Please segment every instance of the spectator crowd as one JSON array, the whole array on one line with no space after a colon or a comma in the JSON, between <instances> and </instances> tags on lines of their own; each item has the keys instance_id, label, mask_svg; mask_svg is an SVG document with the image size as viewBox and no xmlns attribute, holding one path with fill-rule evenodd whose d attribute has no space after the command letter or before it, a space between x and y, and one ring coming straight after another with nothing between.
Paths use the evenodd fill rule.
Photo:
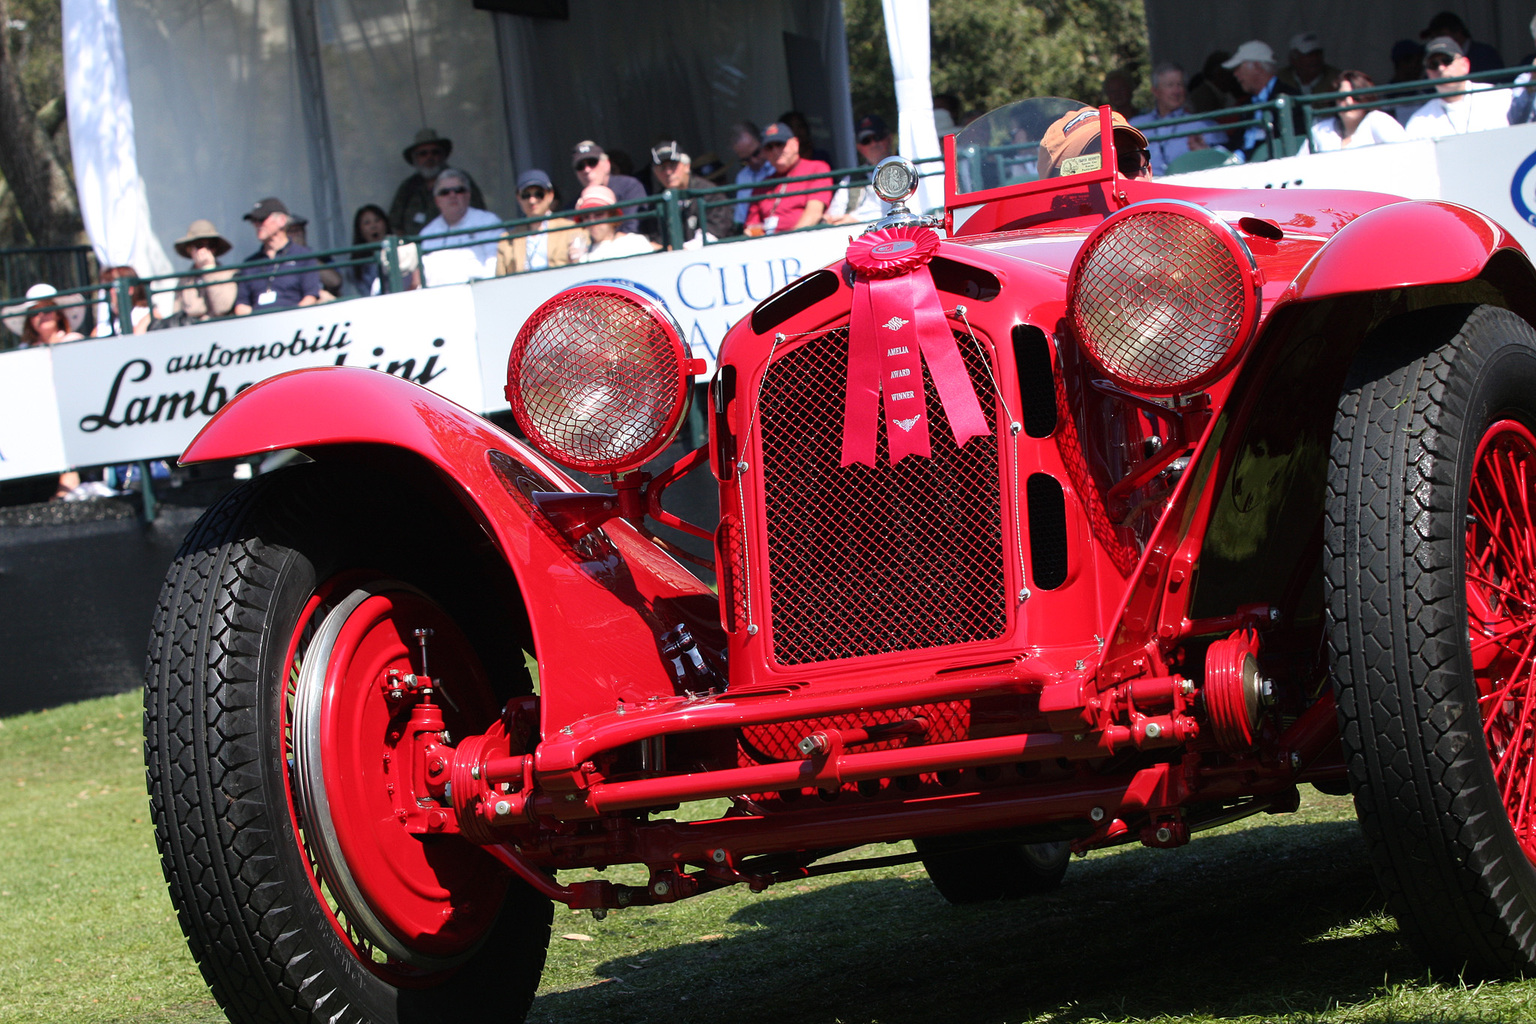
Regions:
<instances>
[{"instance_id":1,"label":"spectator crowd","mask_svg":"<svg viewBox=\"0 0 1536 1024\"><path fill-rule=\"evenodd\" d=\"M687 248L738 235L763 236L825 224L870 223L886 211L870 186L868 169L895 152L893 134L879 114L863 114L854 124L861 169L834 181L831 155L816 147L804 115L789 110L765 128L744 120L731 126L724 140L736 162L733 171L711 151L696 158L676 139L658 139L637 171L626 154L587 138L572 145L569 166L581 189L567 205L546 168L527 169L515 180L519 222L510 224L492 211L470 171L452 163L453 139L423 127L400 152L410 169L386 207L369 202L354 212L351 259L317 256L307 243L305 220L277 197L260 198L245 215L257 246L239 265L222 262L235 245L208 219L195 220L173 247L191 266L176 283L170 315L157 313L148 288L131 267L105 267L98 278L107 287L96 300L60 295L47 283L29 289L23 303L0 310L0 318L23 346L149 330L427 285L449 284L646 253L677 245ZM1106 75L1102 100L1114 109L1117 127L1146 152L1137 173L1158 176L1204 166L1284 155L1278 141L1288 134L1308 153L1464 133L1536 120L1536 83L1529 72L1504 81L1505 88L1457 78L1507 67L1495 48L1473 39L1458 15L1442 11L1419 35L1391 47L1392 84L1419 83L1393 92L1386 102L1354 95L1377 87L1370 74L1329 64L1322 36L1307 30L1291 37L1284 61L1264 39L1210 54L1192 80L1177 63L1157 63L1150 75L1151 106L1139 112L1132 103L1139 77L1123 68ZM958 97L934 96L935 121L941 135L958 130L982 112L963 114ZM1231 109L1293 96L1288 133L1272 107L1256 116L1233 115ZM664 215L654 198L671 191L677 217ZM377 257L387 244L397 256L388 273ZM1311 119L1301 105L1325 94Z\"/></svg>"},{"instance_id":2,"label":"spectator crowd","mask_svg":"<svg viewBox=\"0 0 1536 1024\"><path fill-rule=\"evenodd\" d=\"M1152 171L1156 175L1282 155L1279 144L1287 132L1300 141L1299 155L1416 139L1432 139L1536 120L1536 84L1528 72L1496 82L1457 80L1473 74L1498 71L1508 65L1494 47L1473 39L1461 17L1447 10L1436 15L1414 40L1400 40L1391 47L1392 78L1381 86L1402 86L1372 95L1354 95L1379 88L1374 78L1363 71L1337 68L1327 61L1324 42L1317 32L1305 31L1292 36L1283 62L1266 40L1243 41L1235 50L1212 52L1192 80L1174 63L1158 64L1151 75L1152 107L1131 117L1126 76L1116 71L1105 76L1103 102L1124 102L1126 115L1148 138ZM1289 126L1281 125L1274 107L1254 117L1230 114L1231 108L1268 103L1281 97L1292 97ZM1317 117L1307 118L1309 97L1328 95L1313 106ZM1520 65L1531 65L1534 53L1521 58ZM1200 158L1188 155L1201 150L1213 151ZM1536 42L1536 21L1529 26ZM1184 118L1172 126L1162 122Z\"/></svg>"},{"instance_id":3,"label":"spectator crowd","mask_svg":"<svg viewBox=\"0 0 1536 1024\"><path fill-rule=\"evenodd\" d=\"M127 278L127 304L118 288L102 288L92 302L39 283L18 306L0 310L3 320L23 346L75 340L89 312L92 336L131 333L325 302L346 295L377 295L398 287L448 284L653 252L678 244L668 217L661 216L654 197L673 192L685 249L739 235L758 236L818 225L874 221L885 212L862 172L833 183L830 155L814 147L809 120L790 110L764 129L746 120L730 127L729 144L739 164L733 175L712 151L695 159L677 139L659 139L638 176L627 155L588 138L570 150L570 168L582 188L567 208L547 169L528 169L516 179L516 197L521 223L509 223L490 209L470 171L452 164L453 141L430 127L418 131L401 155L410 168L387 207L368 203L354 213L351 243L355 257L334 262L307 246L306 221L277 197L260 198L245 215L258 247L237 265L221 262L235 246L209 219L196 219L173 247L192 266L175 284L173 311L157 316L147 286L131 266L105 268L98 279L104 287ZM857 123L855 147L870 166L894 151L889 129L878 115L866 115ZM394 235L399 277L381 267L380 251Z\"/></svg>"}]
</instances>

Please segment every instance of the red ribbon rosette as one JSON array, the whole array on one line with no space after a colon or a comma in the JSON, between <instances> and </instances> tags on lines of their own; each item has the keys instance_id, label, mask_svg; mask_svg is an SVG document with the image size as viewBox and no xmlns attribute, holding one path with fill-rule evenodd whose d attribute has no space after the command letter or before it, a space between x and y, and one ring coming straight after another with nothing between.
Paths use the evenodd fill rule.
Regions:
<instances>
[{"instance_id":1,"label":"red ribbon rosette","mask_svg":"<svg viewBox=\"0 0 1536 1024\"><path fill-rule=\"evenodd\" d=\"M927 265L939 248L939 236L929 228L900 226L868 233L849 242L846 259L856 272L850 322L842 466L859 462L874 467L882 394L891 465L908 455L931 456L923 380L924 360L957 444L990 433Z\"/></svg>"},{"instance_id":2,"label":"red ribbon rosette","mask_svg":"<svg viewBox=\"0 0 1536 1024\"><path fill-rule=\"evenodd\" d=\"M939 241L937 233L926 227L898 226L868 233L850 241L846 253L846 259L861 275L870 279L881 279L908 274L927 264L937 252Z\"/></svg>"}]
</instances>

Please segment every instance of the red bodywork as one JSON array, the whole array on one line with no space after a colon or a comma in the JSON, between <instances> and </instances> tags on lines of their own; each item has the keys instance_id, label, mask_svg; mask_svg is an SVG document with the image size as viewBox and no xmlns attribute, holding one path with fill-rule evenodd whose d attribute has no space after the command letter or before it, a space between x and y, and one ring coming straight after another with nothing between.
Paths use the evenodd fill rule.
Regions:
<instances>
[{"instance_id":1,"label":"red bodywork","mask_svg":"<svg viewBox=\"0 0 1536 1024\"><path fill-rule=\"evenodd\" d=\"M1190 189L1105 175L1066 191L1039 186L949 199L952 235L939 246L932 275L992 432L960 448L936 430L932 458L843 468L838 464L846 329L854 287L842 263L808 275L766 301L730 331L710 393L710 464L719 482L718 597L649 537L637 509L660 507L656 483L632 475L610 503L551 497L582 490L551 461L472 414L396 377L343 367L298 372L259 384L225 407L186 451L184 462L296 447L322 463L383 445L426 463L482 528L515 576L536 649L539 695L526 750L502 734L433 745L455 783L422 782L423 794L452 809L447 827L481 844L534 886L575 907L661 902L742 880L756 887L803 874L826 852L878 841L1006 829L1033 840L1069 838L1079 850L1130 840L1179 846L1194 830L1257 811L1294 808L1300 782L1339 786L1343 777L1335 713L1320 649L1320 464L1339 386L1357 340L1392 313L1465 295L1521 309L1531 266L1505 231L1472 210L1369 193ZM1243 353L1212 384L1173 403L1101 381L1068 329L1067 279L1087 235L1123 207L1154 198L1197 204L1233 228L1253 255L1262 291L1257 328ZM555 883L548 870L624 862L650 865L649 887ZM728 814L689 822L658 817L684 801L730 798ZM1261 710L1245 708L1256 670L1267 681ZM692 633L697 651L679 651L676 627Z\"/></svg>"}]
</instances>

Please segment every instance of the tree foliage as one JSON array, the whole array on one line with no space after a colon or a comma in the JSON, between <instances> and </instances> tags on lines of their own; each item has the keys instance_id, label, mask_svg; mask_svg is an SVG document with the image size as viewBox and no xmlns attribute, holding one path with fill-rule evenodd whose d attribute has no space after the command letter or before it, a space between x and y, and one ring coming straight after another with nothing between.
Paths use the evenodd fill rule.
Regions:
<instances>
[{"instance_id":1,"label":"tree foliage","mask_svg":"<svg viewBox=\"0 0 1536 1024\"><path fill-rule=\"evenodd\" d=\"M0 26L5 45L0 50L0 174L0 243L11 245L66 244L76 241L81 225L71 172L65 117L61 6L56 0L0 0Z\"/></svg>"},{"instance_id":2,"label":"tree foliage","mask_svg":"<svg viewBox=\"0 0 1536 1024\"><path fill-rule=\"evenodd\" d=\"M932 92L957 94L963 111L984 110L1030 96L1058 95L1093 103L1100 102L1104 75L1117 67L1125 67L1141 85L1137 99L1145 99L1148 49L1142 0L943 0L930 0ZM873 110L894 123L896 104L880 0L843 0L855 117Z\"/></svg>"}]
</instances>

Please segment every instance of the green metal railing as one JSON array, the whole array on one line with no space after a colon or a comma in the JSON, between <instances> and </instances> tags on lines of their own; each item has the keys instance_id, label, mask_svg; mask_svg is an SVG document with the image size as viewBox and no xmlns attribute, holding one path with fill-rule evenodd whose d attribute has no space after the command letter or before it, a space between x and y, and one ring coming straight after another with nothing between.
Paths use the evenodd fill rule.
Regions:
<instances>
[{"instance_id":1,"label":"green metal railing","mask_svg":"<svg viewBox=\"0 0 1536 1024\"><path fill-rule=\"evenodd\" d=\"M1426 102L1438 95L1436 83L1480 82L1509 93L1512 103L1515 89L1514 78L1523 72L1536 72L1536 64L1479 72L1460 77L1385 84L1344 92L1333 92L1300 96L1278 96L1268 101L1154 121L1140 126L1143 131L1156 130L1160 139L1181 138L1214 132L1244 132L1251 127L1263 127L1267 133L1268 149L1261 151L1263 160L1294 155L1309 136L1313 125L1334 116L1347 107L1340 105L1345 98L1353 100L1351 107L1357 110L1385 109ZM1174 129L1165 133L1162 128Z\"/></svg>"},{"instance_id":2,"label":"green metal railing","mask_svg":"<svg viewBox=\"0 0 1536 1024\"><path fill-rule=\"evenodd\" d=\"M4 292L15 297L0 300L0 306L21 305L25 288L39 280L71 281L51 301L60 306L79 301L94 315L101 303L110 303L110 315L119 325L132 323L132 288L141 285L153 310L158 295L201 284L226 283L217 277L235 269L234 282L250 277L271 278L305 274L325 269L340 271L377 263L389 291L433 285L424 258L437 251L484 243L483 236L492 232L504 238L533 233L552 218L573 216L570 210L544 216L506 220L490 225L464 228L427 236L388 236L380 243L313 251L305 257L305 265L281 267L292 258L260 260L211 268L119 279L110 285L75 283L82 275L21 277L14 283L7 279ZM586 225L636 220L653 223L663 248L681 248L685 242L683 204L696 202L699 226L705 226L710 210L737 205L746 186L733 184L702 189L678 189L607 207L588 207L580 212ZM775 186L792 186L777 194L785 198L827 191L820 183L830 179L835 192L846 178L850 184L867 183L871 167L852 168L772 180ZM924 176L943 173L939 157L918 161ZM416 274L408 273L407 247L417 246ZM19 340L8 334L0 341L0 350L17 347ZM280 310L256 308L252 316ZM705 244L737 240L733 237L709 240ZM88 316L84 325L89 328L93 316ZM823 224L800 230L817 230Z\"/></svg>"}]
</instances>

